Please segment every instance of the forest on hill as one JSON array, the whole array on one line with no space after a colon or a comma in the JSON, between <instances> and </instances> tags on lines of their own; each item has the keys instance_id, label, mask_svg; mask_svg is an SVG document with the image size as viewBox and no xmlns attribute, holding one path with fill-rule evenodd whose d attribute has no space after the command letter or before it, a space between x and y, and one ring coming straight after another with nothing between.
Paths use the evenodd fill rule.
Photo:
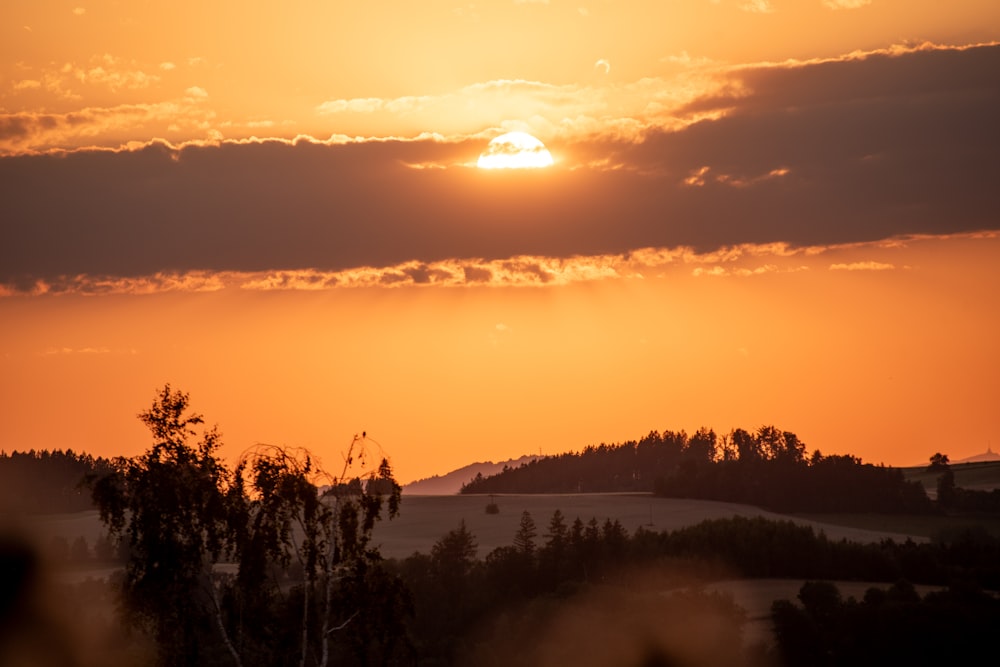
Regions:
<instances>
[{"instance_id":1,"label":"forest on hill","mask_svg":"<svg viewBox=\"0 0 1000 667\"><path fill-rule=\"evenodd\" d=\"M717 500L751 504L782 512L861 512L920 513L932 511L934 506L920 483L906 480L901 469L864 463L860 458L848 455L823 456L818 450L807 456L805 443L793 433L765 425L753 432L738 428L720 437L712 430L703 428L690 435L683 431L652 432L637 441L587 447L583 451L542 458L516 468L507 468L493 476L478 476L462 487L462 493L651 492L661 496Z\"/></svg>"}]
</instances>

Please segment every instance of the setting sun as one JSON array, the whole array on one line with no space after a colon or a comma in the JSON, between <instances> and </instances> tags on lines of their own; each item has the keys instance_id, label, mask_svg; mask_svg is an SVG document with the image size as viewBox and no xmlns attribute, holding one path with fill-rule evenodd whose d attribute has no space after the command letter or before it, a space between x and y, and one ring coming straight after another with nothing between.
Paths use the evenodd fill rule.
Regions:
<instances>
[{"instance_id":1,"label":"setting sun","mask_svg":"<svg viewBox=\"0 0 1000 667\"><path fill-rule=\"evenodd\" d=\"M541 141L526 132L512 131L501 135L491 140L487 148L479 157L477 167L484 169L513 169L550 167L553 163L552 156Z\"/></svg>"}]
</instances>

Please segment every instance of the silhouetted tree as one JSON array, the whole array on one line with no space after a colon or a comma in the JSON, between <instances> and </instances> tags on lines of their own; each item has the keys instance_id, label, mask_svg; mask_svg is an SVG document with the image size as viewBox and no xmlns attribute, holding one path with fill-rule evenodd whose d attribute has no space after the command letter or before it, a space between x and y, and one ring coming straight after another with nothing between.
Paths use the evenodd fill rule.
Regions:
<instances>
[{"instance_id":1,"label":"silhouetted tree","mask_svg":"<svg viewBox=\"0 0 1000 667\"><path fill-rule=\"evenodd\" d=\"M931 472L935 472L940 473L936 483L937 501L938 506L944 509L951 509L956 505L957 495L954 473L950 466L948 456L940 453L935 453L930 459L930 463L927 470Z\"/></svg>"},{"instance_id":2,"label":"silhouetted tree","mask_svg":"<svg viewBox=\"0 0 1000 667\"><path fill-rule=\"evenodd\" d=\"M527 555L533 555L535 548L535 538L537 534L537 528L529 511L525 510L522 513L518 530L515 535L513 542L515 548Z\"/></svg>"},{"instance_id":3,"label":"silhouetted tree","mask_svg":"<svg viewBox=\"0 0 1000 667\"><path fill-rule=\"evenodd\" d=\"M96 481L93 495L112 536L128 541L130 553L121 587L132 618L152 628L160 648L163 663L188 664L204 659L200 652L205 627L216 627L213 610L217 605L217 590L213 581L213 565L219 561L228 547L229 531L225 498L232 478L217 457L219 435L216 429L203 430L200 441L192 445L188 440L197 434L194 427L204 423L201 415L188 413L189 395L175 392L166 384L149 409L138 415L153 435L153 445L141 458L115 460L117 471ZM228 636L223 639L232 648ZM237 664L240 658L232 651Z\"/></svg>"},{"instance_id":4,"label":"silhouetted tree","mask_svg":"<svg viewBox=\"0 0 1000 667\"><path fill-rule=\"evenodd\" d=\"M466 575L473 565L478 549L478 545L473 535L467 528L463 518L456 529L451 530L432 546L431 555L432 562L439 575L444 578L454 578Z\"/></svg>"},{"instance_id":5,"label":"silhouetted tree","mask_svg":"<svg viewBox=\"0 0 1000 667\"><path fill-rule=\"evenodd\" d=\"M93 481L93 495L112 539L119 541L128 553L121 588L129 620L152 629L164 664L208 664L227 654L232 664L279 664L278 656L298 655L303 666L308 655L319 665L329 664L335 631L351 624L356 633L380 617L370 611L384 602L389 608L399 604L399 595L345 609L346 600L359 600L348 582L370 581L381 557L369 544L374 523L382 517L384 500L379 491L388 490L388 516L396 515L401 493L384 458L365 484L346 475L362 438L352 441L343 473L330 481L322 495L314 482L315 472L310 456L272 447L258 447L230 471L217 455L220 441L217 429L195 430L204 423L201 415L189 413L189 396L165 385L149 409L138 415L153 435L153 445L142 457L115 460L114 471ZM215 565L232 558L238 565L236 576L220 573ZM299 579L280 580L296 571Z\"/></svg>"},{"instance_id":6,"label":"silhouetted tree","mask_svg":"<svg viewBox=\"0 0 1000 667\"><path fill-rule=\"evenodd\" d=\"M0 453L0 512L35 513L67 513L94 509L94 504L85 483L86 478L106 474L110 469L111 461L82 454L76 454L73 450L37 451Z\"/></svg>"}]
</instances>

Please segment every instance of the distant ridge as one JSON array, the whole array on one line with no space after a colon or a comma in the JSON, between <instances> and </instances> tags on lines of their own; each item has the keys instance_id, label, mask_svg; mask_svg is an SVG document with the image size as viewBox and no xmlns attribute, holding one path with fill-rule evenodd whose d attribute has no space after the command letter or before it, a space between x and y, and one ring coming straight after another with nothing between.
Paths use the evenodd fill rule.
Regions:
<instances>
[{"instance_id":1,"label":"distant ridge","mask_svg":"<svg viewBox=\"0 0 1000 667\"><path fill-rule=\"evenodd\" d=\"M990 462L1000 461L1000 455L992 451L991 447L988 446L987 451L984 453L953 461L953 463L967 463Z\"/></svg>"},{"instance_id":2,"label":"distant ridge","mask_svg":"<svg viewBox=\"0 0 1000 667\"><path fill-rule=\"evenodd\" d=\"M480 474L487 476L501 472L504 467L515 468L540 458L536 455L526 455L519 458L495 463L491 461L473 463L445 474L434 476L409 483L402 487L404 494L417 495L451 495L458 494L462 486Z\"/></svg>"}]
</instances>

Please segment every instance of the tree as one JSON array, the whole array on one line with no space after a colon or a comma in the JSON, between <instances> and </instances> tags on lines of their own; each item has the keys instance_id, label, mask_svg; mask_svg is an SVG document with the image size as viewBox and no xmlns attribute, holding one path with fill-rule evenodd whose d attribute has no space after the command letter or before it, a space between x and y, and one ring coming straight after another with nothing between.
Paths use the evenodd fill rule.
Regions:
<instances>
[{"instance_id":1,"label":"tree","mask_svg":"<svg viewBox=\"0 0 1000 667\"><path fill-rule=\"evenodd\" d=\"M307 453L266 446L255 448L230 471L218 456L220 438L217 429L196 430L204 421L201 415L189 413L189 396L165 385L149 409L138 415L153 435L153 445L142 457L115 460L113 472L92 481L93 496L112 539L128 554L121 591L130 622L151 629L160 649L160 661L165 664L207 664L228 655L231 663L273 664L297 653L301 666L310 655L320 666L329 663L336 631L351 625L362 625L373 607L398 605L403 598L367 599L363 609L347 600L358 601L357 582L375 581L380 555L369 543L374 524L382 517L386 491L390 519L399 511L400 489L385 458L364 484L349 472L354 463L365 458L365 436L353 438L340 476L324 476ZM238 565L235 576L221 573L216 566L229 558ZM328 482L322 494L316 482L323 477ZM295 570L301 575L297 582L288 576ZM382 590L395 590L390 582Z\"/></svg>"},{"instance_id":2,"label":"tree","mask_svg":"<svg viewBox=\"0 0 1000 667\"><path fill-rule=\"evenodd\" d=\"M717 438L714 431L703 427L696 432L688 441L684 451L684 455L686 459L697 462L710 462L716 457Z\"/></svg>"},{"instance_id":3,"label":"tree","mask_svg":"<svg viewBox=\"0 0 1000 667\"><path fill-rule=\"evenodd\" d=\"M212 567L219 562L228 546L229 531L225 498L233 479L216 456L220 441L217 429L204 430L196 445L188 442L204 420L200 414L188 414L189 398L186 393L172 391L168 383L159 393L149 409L137 415L152 433L154 444L145 454L134 459L116 459L114 472L96 480L92 494L111 536L127 542L130 554L121 587L130 620L153 630L164 663L191 664L199 661L205 627L212 627L213 607L218 607ZM223 640L232 648L228 637Z\"/></svg>"},{"instance_id":4,"label":"tree","mask_svg":"<svg viewBox=\"0 0 1000 667\"><path fill-rule=\"evenodd\" d=\"M545 547L561 555L565 548L568 541L569 532L565 520L564 516L560 510L556 509L553 513L549 523L548 531L545 536L547 539Z\"/></svg>"},{"instance_id":5,"label":"tree","mask_svg":"<svg viewBox=\"0 0 1000 667\"><path fill-rule=\"evenodd\" d=\"M927 468L927 472L936 472L940 473L936 486L938 506L942 508L952 508L955 504L957 493L954 473L951 468L948 455L936 453L930 459L930 463Z\"/></svg>"},{"instance_id":6,"label":"tree","mask_svg":"<svg viewBox=\"0 0 1000 667\"><path fill-rule=\"evenodd\" d=\"M526 555L532 555L535 549L535 544L534 540L537 535L537 529L529 510L523 510L518 530L515 535L513 542L515 548L522 553Z\"/></svg>"},{"instance_id":7,"label":"tree","mask_svg":"<svg viewBox=\"0 0 1000 667\"><path fill-rule=\"evenodd\" d=\"M453 579L465 576L471 568L477 554L478 546L474 536L467 528L463 518L457 528L450 531L441 538L432 546L431 553L432 564L438 575L446 579Z\"/></svg>"},{"instance_id":8,"label":"tree","mask_svg":"<svg viewBox=\"0 0 1000 667\"><path fill-rule=\"evenodd\" d=\"M389 519L398 515L401 490L386 459L363 481L349 473L353 464L365 464L367 433L350 442L340 475L330 476L318 470L308 452L260 445L242 459L236 469L229 499L234 526L234 553L240 566L236 579L228 590L237 607L233 621L257 620L240 635L265 638L274 624L268 607L275 598L283 598L288 608L298 607L299 623L298 652L301 666L311 654L319 665L327 665L335 657L334 634L350 628L343 638L357 656L362 653L354 641L380 627L379 637L392 647L402 626L387 619L407 613L407 597L399 591L398 580L385 574L380 567L381 555L370 545L371 533L386 508ZM288 591L269 574L276 566L298 574L298 585ZM248 646L247 652L259 653L273 647L261 647L257 641ZM373 588L367 596L358 593L368 582ZM322 493L316 484L321 478L327 482Z\"/></svg>"},{"instance_id":9,"label":"tree","mask_svg":"<svg viewBox=\"0 0 1000 667\"><path fill-rule=\"evenodd\" d=\"M751 434L742 428L738 428L733 431L730 438L737 452L738 460L743 463L749 463L757 461L762 458L762 453L759 441Z\"/></svg>"},{"instance_id":10,"label":"tree","mask_svg":"<svg viewBox=\"0 0 1000 667\"><path fill-rule=\"evenodd\" d=\"M927 472L939 472L948 469L950 466L950 461L948 455L937 452L930 457L930 462L927 468Z\"/></svg>"}]
</instances>

